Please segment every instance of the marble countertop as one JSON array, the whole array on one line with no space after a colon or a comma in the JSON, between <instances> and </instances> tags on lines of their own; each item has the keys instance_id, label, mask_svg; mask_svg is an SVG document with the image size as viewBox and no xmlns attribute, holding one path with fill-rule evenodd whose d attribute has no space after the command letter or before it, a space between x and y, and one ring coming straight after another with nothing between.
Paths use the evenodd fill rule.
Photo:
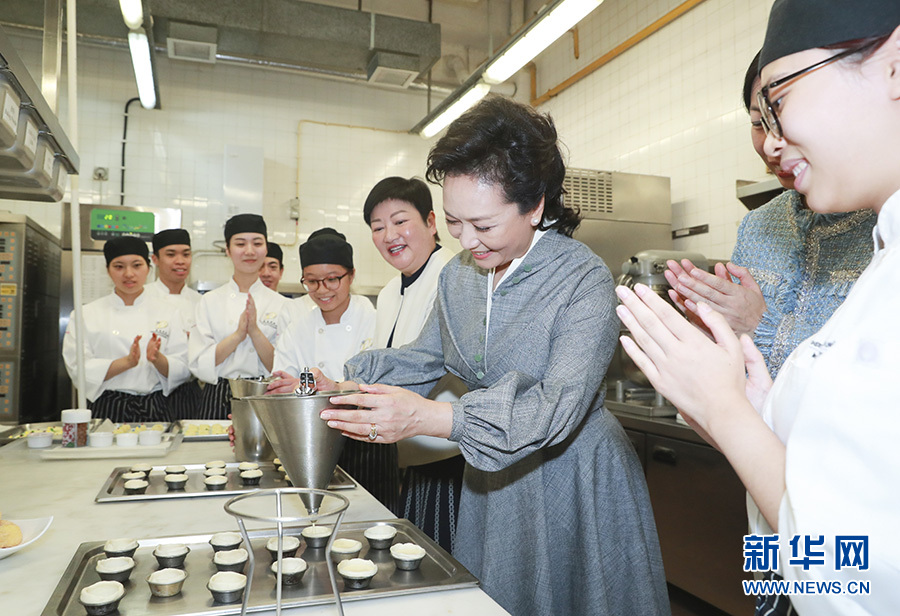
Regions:
<instances>
[{"instance_id":1,"label":"marble countertop","mask_svg":"<svg viewBox=\"0 0 900 616\"><path fill-rule=\"evenodd\" d=\"M0 605L4 614L25 616L41 614L79 545L84 542L121 537L148 538L238 530L234 518L223 510L227 497L193 498L95 504L94 499L114 468L144 461L154 465L195 464L217 459L232 461L234 457L226 441L183 443L164 457L142 460L135 458L42 461L37 450L29 450L24 439L0 448L0 511L6 519L22 519L54 516L54 521L46 533L34 543L0 562ZM344 604L344 614L366 616L415 614L424 616L462 614L497 615L508 614L479 588L469 588L405 596L357 601ZM386 519L395 517L363 488L339 492L351 500L344 522ZM337 613L333 605L282 610L283 615L312 616Z\"/></svg>"}]
</instances>

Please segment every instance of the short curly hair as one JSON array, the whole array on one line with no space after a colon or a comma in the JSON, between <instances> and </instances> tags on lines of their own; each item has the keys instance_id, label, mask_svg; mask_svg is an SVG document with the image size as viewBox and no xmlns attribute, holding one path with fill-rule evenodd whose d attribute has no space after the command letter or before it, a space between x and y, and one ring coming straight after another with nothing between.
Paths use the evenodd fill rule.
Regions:
<instances>
[{"instance_id":1,"label":"short curly hair","mask_svg":"<svg viewBox=\"0 0 900 616\"><path fill-rule=\"evenodd\" d=\"M487 98L455 120L429 153L426 177L432 183L441 184L447 176L472 176L499 186L508 202L517 204L520 214L531 212L544 198L544 212L539 228L543 230L553 228L570 237L581 222L578 210L565 206L563 185L566 169L558 143L556 128L551 117L540 113L531 107L500 96L492 96Z\"/></svg>"}]
</instances>

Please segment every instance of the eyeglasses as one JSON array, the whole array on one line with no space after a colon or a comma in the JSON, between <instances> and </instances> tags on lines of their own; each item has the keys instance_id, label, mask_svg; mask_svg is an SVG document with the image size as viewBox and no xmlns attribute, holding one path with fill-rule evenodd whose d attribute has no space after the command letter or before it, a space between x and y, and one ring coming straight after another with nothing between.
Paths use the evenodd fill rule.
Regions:
<instances>
[{"instance_id":1,"label":"eyeglasses","mask_svg":"<svg viewBox=\"0 0 900 616\"><path fill-rule=\"evenodd\" d=\"M301 282L309 292L316 291L320 285L324 284L325 288L329 290L337 290L341 283L342 279L349 275L349 272L339 276L332 276L321 280L313 279L301 278Z\"/></svg>"},{"instance_id":2,"label":"eyeglasses","mask_svg":"<svg viewBox=\"0 0 900 616\"><path fill-rule=\"evenodd\" d=\"M780 79L776 80L765 86L757 93L757 101L761 111L763 126L767 133L771 133L776 139L783 139L783 131L777 114L776 107L780 106L778 98L774 105L770 98L770 93L776 89L811 72L844 58L863 51L875 45L878 42L871 42L859 47L849 49L814 64Z\"/></svg>"}]
</instances>

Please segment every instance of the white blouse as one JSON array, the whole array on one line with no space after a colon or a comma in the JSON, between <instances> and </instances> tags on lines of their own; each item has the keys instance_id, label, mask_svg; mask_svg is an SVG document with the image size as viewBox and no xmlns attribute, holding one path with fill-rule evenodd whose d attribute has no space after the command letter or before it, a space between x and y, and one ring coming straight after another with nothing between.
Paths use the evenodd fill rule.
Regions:
<instances>
[{"instance_id":1,"label":"white blouse","mask_svg":"<svg viewBox=\"0 0 900 616\"><path fill-rule=\"evenodd\" d=\"M128 307L119 296L113 293L85 305L82 312L86 330L82 333L85 361L86 399L94 401L106 390L121 391L136 395L144 395L161 390L166 396L190 377L187 362L187 335L179 312L173 304L162 301L146 290ZM141 335L139 344L141 353L138 365L105 381L110 363L129 354L134 338ZM76 352L73 311L66 330L63 343L63 358L70 377L76 381ZM146 357L147 345L154 332L161 338L160 352L168 359L168 376L163 376Z\"/></svg>"},{"instance_id":2,"label":"white blouse","mask_svg":"<svg viewBox=\"0 0 900 616\"><path fill-rule=\"evenodd\" d=\"M781 572L787 580L841 581L845 592L849 580L871 580L871 594L794 595L790 598L801 615L894 614L900 604L900 533L896 532L900 519L900 404L895 386L900 373L900 191L884 204L874 231L876 254L845 300L820 331L799 345L783 366L766 401L762 417L786 445L786 489L778 514ZM835 571L836 535L866 535L869 539L869 570L846 569ZM825 566L811 566L807 571L788 562L792 555L790 541L794 535L824 536ZM747 497L751 532L766 534L772 533L751 498Z\"/></svg>"},{"instance_id":3,"label":"white blouse","mask_svg":"<svg viewBox=\"0 0 900 616\"><path fill-rule=\"evenodd\" d=\"M195 310L195 323L191 330L189 345L189 364L191 372L200 380L209 383L216 383L219 378L255 377L270 374L259 358L249 336L244 338L233 353L217 366L215 362L216 345L236 330L240 316L246 308L248 294L240 292L234 280L230 279L226 284L203 295ZM280 316L287 298L268 288L258 280L249 288L256 307L258 326L270 342L275 345L279 330Z\"/></svg>"}]
</instances>

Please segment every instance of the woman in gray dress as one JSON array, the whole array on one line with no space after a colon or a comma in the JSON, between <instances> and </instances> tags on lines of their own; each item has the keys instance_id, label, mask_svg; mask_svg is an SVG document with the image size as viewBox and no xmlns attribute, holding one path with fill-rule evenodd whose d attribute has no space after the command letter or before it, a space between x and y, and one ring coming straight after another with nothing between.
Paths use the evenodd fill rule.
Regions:
<instances>
[{"instance_id":1,"label":"woman in gray dress","mask_svg":"<svg viewBox=\"0 0 900 616\"><path fill-rule=\"evenodd\" d=\"M654 521L640 464L617 420L603 407L605 372L617 341L612 275L599 257L570 237L579 222L577 213L563 204L564 165L551 118L504 98L488 98L454 122L429 155L428 179L443 184L444 207L449 230L465 248L441 272L435 305L418 339L403 347L362 352L346 364L347 387L358 387L365 393L335 397L331 401L364 406L358 411L325 410L321 417L357 441L394 442L420 433L456 440L466 461L455 556L482 581L484 590L512 614L554 614L653 615L670 613ZM470 391L454 403L424 398L437 380L449 371L466 383ZM319 388L335 386L323 378Z\"/></svg>"}]
</instances>

